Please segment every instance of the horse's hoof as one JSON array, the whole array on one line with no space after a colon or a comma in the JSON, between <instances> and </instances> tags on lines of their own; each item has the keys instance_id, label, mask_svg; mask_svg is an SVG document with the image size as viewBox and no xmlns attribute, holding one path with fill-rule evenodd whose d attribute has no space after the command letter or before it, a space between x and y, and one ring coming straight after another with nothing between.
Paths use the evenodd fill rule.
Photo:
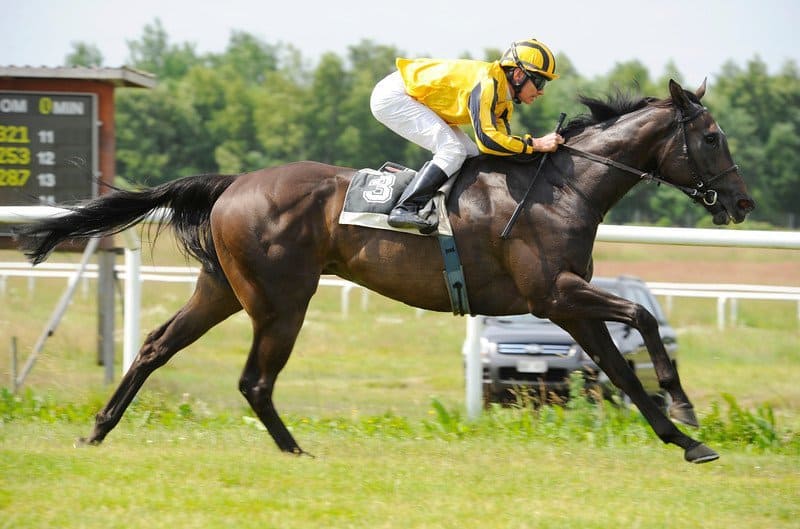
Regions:
<instances>
[{"instance_id":1,"label":"horse's hoof","mask_svg":"<svg viewBox=\"0 0 800 529\"><path fill-rule=\"evenodd\" d=\"M686 450L684 455L686 461L697 464L713 461L719 458L719 454L702 443L698 443L698 444Z\"/></svg>"},{"instance_id":2,"label":"horse's hoof","mask_svg":"<svg viewBox=\"0 0 800 529\"><path fill-rule=\"evenodd\" d=\"M310 458L315 459L315 456L303 450L298 446L282 450L285 453L299 457L305 456Z\"/></svg>"},{"instance_id":3,"label":"horse's hoof","mask_svg":"<svg viewBox=\"0 0 800 529\"><path fill-rule=\"evenodd\" d=\"M95 440L90 440L84 437L81 437L76 440L73 445L76 448L82 448L90 446L95 446L99 445L101 441Z\"/></svg>"},{"instance_id":4,"label":"horse's hoof","mask_svg":"<svg viewBox=\"0 0 800 529\"><path fill-rule=\"evenodd\" d=\"M695 428L699 427L699 423L694 411L693 405L686 403L679 403L677 404L672 404L669 408L669 415L671 419L679 423Z\"/></svg>"}]
</instances>

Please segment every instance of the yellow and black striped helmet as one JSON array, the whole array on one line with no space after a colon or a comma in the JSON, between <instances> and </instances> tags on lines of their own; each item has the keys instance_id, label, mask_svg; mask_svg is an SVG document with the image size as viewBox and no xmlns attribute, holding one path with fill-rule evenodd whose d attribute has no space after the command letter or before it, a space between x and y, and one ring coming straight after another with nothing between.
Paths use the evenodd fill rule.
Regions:
<instances>
[{"instance_id":1,"label":"yellow and black striped helmet","mask_svg":"<svg viewBox=\"0 0 800 529\"><path fill-rule=\"evenodd\" d=\"M548 47L536 39L513 42L511 47L504 53L500 60L501 66L518 67L530 73L540 74L549 80L559 79L559 75L555 73L556 69L556 63L554 55Z\"/></svg>"}]
</instances>

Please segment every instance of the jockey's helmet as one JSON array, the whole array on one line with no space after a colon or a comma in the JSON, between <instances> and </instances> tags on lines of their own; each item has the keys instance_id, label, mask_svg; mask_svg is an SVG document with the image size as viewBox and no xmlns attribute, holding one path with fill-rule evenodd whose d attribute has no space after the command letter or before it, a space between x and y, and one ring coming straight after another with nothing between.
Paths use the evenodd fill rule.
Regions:
<instances>
[{"instance_id":1,"label":"jockey's helmet","mask_svg":"<svg viewBox=\"0 0 800 529\"><path fill-rule=\"evenodd\" d=\"M511 46L503 55L500 60L500 65L506 67L518 67L530 74L538 74L549 80L559 79L559 75L555 73L556 67L556 63L554 55L548 47L536 39L529 39L514 42Z\"/></svg>"}]
</instances>

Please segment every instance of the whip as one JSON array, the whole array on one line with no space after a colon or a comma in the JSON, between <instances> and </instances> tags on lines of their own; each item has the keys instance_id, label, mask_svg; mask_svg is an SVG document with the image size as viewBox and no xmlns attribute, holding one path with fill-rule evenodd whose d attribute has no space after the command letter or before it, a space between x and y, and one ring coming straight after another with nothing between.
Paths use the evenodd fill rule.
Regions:
<instances>
[{"instance_id":1,"label":"whip","mask_svg":"<svg viewBox=\"0 0 800 529\"><path fill-rule=\"evenodd\" d=\"M505 240L507 239L531 192L539 174L541 171L548 157L548 153L544 153L539 163L537 170L526 191L522 199L518 204L513 213L510 219L500 235L501 239ZM556 129L556 133L560 133L562 127L567 114L562 112L559 117Z\"/></svg>"}]
</instances>

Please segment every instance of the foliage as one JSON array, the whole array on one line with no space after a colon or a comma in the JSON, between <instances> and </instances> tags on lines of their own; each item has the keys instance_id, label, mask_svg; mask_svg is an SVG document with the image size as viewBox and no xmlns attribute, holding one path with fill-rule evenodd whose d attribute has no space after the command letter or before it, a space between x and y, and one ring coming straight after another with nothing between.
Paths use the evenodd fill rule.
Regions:
<instances>
[{"instance_id":1,"label":"foliage","mask_svg":"<svg viewBox=\"0 0 800 529\"><path fill-rule=\"evenodd\" d=\"M159 183L189 174L222 172L233 173L305 159L354 167L377 167L388 159L413 167L421 165L430 154L394 134L376 121L369 110L369 95L376 82L393 70L395 57L405 55L401 50L366 40L350 48L345 57L326 51L313 66L289 45L268 43L251 34L234 30L224 51L200 56L190 43L172 43L159 19L145 26L140 39L128 42L130 65L157 75L162 84L155 90L119 89L117 109L118 175L135 182ZM789 62L774 75L757 55L742 66L729 61L718 74L705 100L727 133L731 150L759 206L752 218L794 228L800 214L800 174L796 169L800 160L800 73L795 63ZM547 86L547 97L517 108L512 125L516 133L531 132L538 136L552 130L561 111L573 116L585 111L576 100L579 94L600 97L615 90L665 98L670 77L682 81L681 74L672 62L657 78L638 60L619 63L607 74L591 79L582 76L564 54L557 55L561 79ZM674 191L643 184L633 189L610 213L608 221L685 225L696 225L709 215ZM91 44L76 41L66 63L74 65L101 65L102 53ZM502 50L486 50L484 60L494 60Z\"/></svg>"},{"instance_id":2,"label":"foliage","mask_svg":"<svg viewBox=\"0 0 800 529\"><path fill-rule=\"evenodd\" d=\"M101 52L96 46L80 42L73 43L73 50L65 59L65 65L72 67L97 67L103 64L103 57Z\"/></svg>"},{"instance_id":3,"label":"foliage","mask_svg":"<svg viewBox=\"0 0 800 529\"><path fill-rule=\"evenodd\" d=\"M457 409L449 409L436 398L432 399L428 418L417 422L390 412L379 415L360 417L313 417L288 415L284 418L290 429L303 435L312 432L327 432L356 437L372 437L406 439L425 438L453 441L478 438L505 439L562 443L581 442L596 447L606 447L647 444L656 440L653 432L639 413L616 402L599 399L584 387L582 374L576 373L571 376L571 396L565 405L552 404L540 406L528 400L508 408L494 405L476 421L467 420ZM754 411L743 409L730 394L723 394L728 410L724 413L717 402L713 403L709 414L702 419L698 438L715 446L761 453L800 455L800 433L779 430L772 407L763 403ZM190 422L200 427L219 426L234 428L240 425L263 430L265 426L248 410L242 408L241 421L232 413L210 412L205 403L185 396L178 402L162 396L147 396L138 398L126 413L127 420L135 424L137 429L173 427ZM14 421L32 421L46 423L87 423L99 407L99 402L94 399L85 403L64 403L26 391L21 395L15 395L5 388L0 388L0 425Z\"/></svg>"},{"instance_id":4,"label":"foliage","mask_svg":"<svg viewBox=\"0 0 800 529\"><path fill-rule=\"evenodd\" d=\"M767 404L760 404L755 411L743 409L732 395L723 393L723 398L728 406L727 418L723 413L718 402L713 403L711 413L705 417L701 426L701 437L706 441L732 444L745 446L749 449L768 452L776 448L785 447L796 454L800 446L800 433L788 433L782 434L777 427L775 415L771 407Z\"/></svg>"}]
</instances>

